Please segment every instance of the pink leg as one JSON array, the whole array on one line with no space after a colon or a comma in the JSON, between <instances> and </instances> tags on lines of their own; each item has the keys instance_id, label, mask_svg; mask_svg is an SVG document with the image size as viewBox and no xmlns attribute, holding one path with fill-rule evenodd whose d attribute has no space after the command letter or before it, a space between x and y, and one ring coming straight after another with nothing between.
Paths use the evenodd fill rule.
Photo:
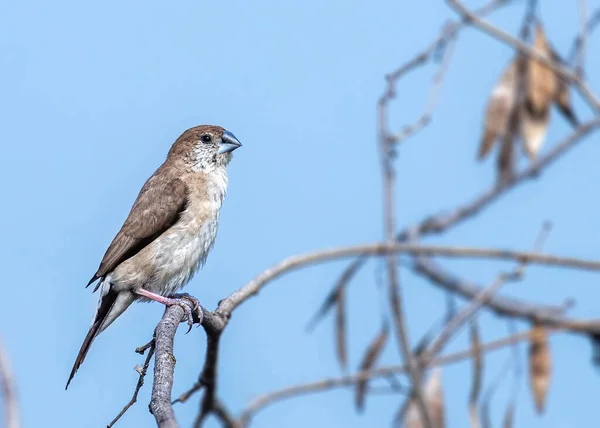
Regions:
<instances>
[{"instance_id":1,"label":"pink leg","mask_svg":"<svg viewBox=\"0 0 600 428\"><path fill-rule=\"evenodd\" d=\"M183 309L186 315L189 328L188 332L190 331L193 324L193 314L188 305L183 302L184 299L193 303L193 311L197 312L200 320L199 323L202 323L203 313L198 300L186 293L167 297L156 294L143 289L139 289L134 292L139 295L163 304L167 306L178 305Z\"/></svg>"}]
</instances>

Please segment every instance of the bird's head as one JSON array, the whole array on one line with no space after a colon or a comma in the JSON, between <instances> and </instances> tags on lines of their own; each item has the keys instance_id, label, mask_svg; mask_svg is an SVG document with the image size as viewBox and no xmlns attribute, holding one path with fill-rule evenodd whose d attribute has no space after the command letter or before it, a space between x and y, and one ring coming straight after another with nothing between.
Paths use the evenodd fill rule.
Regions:
<instances>
[{"instance_id":1,"label":"bird's head","mask_svg":"<svg viewBox=\"0 0 600 428\"><path fill-rule=\"evenodd\" d=\"M233 151L241 146L239 140L230 132L219 126L207 125L201 125L187 130L178 138L169 151L168 157L180 157L188 166L197 171L209 171L218 167L225 167L231 160Z\"/></svg>"}]
</instances>

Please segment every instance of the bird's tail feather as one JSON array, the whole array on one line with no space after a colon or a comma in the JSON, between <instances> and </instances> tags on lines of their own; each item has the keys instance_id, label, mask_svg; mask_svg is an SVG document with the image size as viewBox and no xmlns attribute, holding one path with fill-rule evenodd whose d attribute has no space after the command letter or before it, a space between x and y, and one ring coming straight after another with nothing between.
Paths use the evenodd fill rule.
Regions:
<instances>
[{"instance_id":1,"label":"bird's tail feather","mask_svg":"<svg viewBox=\"0 0 600 428\"><path fill-rule=\"evenodd\" d=\"M126 292L117 292L110 288L110 284L105 283L106 290L103 288L98 307L92 324L82 344L74 364L67 383L65 389L67 389L75 374L83 362L95 338L113 322L117 317L121 315L134 300L132 293Z\"/></svg>"}]
</instances>

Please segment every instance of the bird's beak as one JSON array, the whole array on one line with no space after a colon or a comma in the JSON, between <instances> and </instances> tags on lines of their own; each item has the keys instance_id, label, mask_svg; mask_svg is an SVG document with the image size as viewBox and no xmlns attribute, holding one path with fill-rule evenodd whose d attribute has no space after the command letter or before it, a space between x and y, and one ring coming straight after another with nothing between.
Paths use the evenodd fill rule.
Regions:
<instances>
[{"instance_id":1,"label":"bird's beak","mask_svg":"<svg viewBox=\"0 0 600 428\"><path fill-rule=\"evenodd\" d=\"M232 133L228 131L224 131L222 137L221 142L218 149L218 154L222 154L231 152L240 147L242 145L239 141Z\"/></svg>"}]
</instances>

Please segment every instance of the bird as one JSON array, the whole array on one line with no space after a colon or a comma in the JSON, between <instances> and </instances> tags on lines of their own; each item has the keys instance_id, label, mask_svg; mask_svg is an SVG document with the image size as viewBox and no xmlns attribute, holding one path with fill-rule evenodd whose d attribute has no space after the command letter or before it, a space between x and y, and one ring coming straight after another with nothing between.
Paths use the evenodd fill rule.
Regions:
<instances>
[{"instance_id":1,"label":"bird","mask_svg":"<svg viewBox=\"0 0 600 428\"><path fill-rule=\"evenodd\" d=\"M107 249L97 270L86 287L97 281L94 292L100 289L98 303L91 326L80 348L66 385L66 390L84 360L94 339L109 326L135 301L156 301L166 305L180 305L185 309L189 325L193 322L190 308L181 299L190 299L194 304L194 310L199 309L198 301L187 294L173 294L189 282L205 261L214 244L218 226L219 213L227 191L228 181L226 168L232 158L232 152L241 146L240 141L230 132L219 126L203 125L189 128L179 136L170 149L164 162L143 185L123 225Z\"/></svg>"}]
</instances>

